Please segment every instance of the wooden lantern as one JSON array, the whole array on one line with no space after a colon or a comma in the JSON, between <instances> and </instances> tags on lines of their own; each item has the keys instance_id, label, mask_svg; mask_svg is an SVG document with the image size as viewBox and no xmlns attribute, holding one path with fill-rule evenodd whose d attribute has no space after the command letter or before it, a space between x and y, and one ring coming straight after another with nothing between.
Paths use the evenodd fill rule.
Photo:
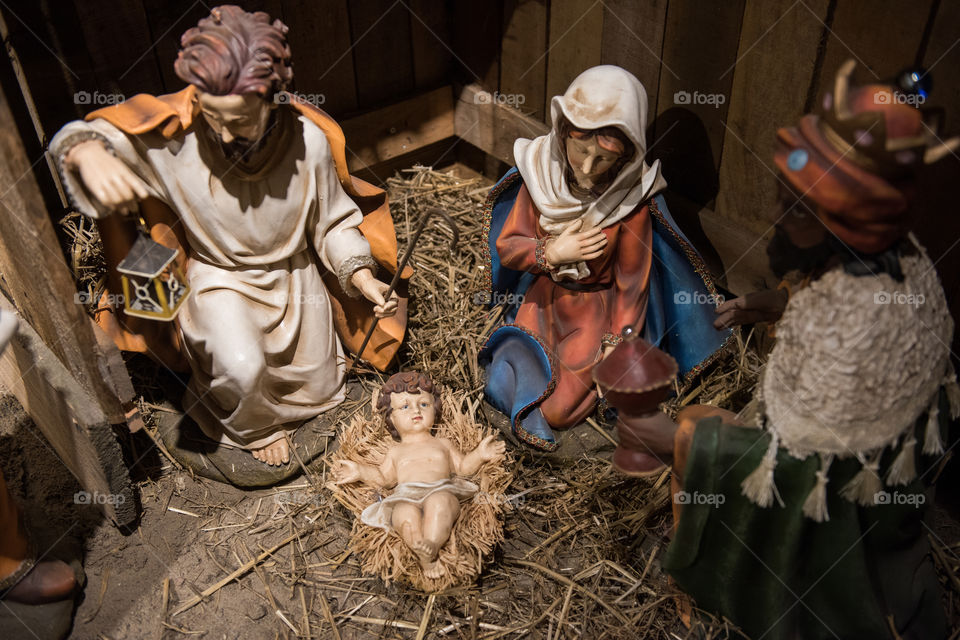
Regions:
<instances>
[{"instance_id":1,"label":"wooden lantern","mask_svg":"<svg viewBox=\"0 0 960 640\"><path fill-rule=\"evenodd\" d=\"M159 244L144 234L140 234L128 254L117 267L122 276L122 283L125 313L132 316L164 321L173 321L190 292L183 272L174 262L179 252Z\"/></svg>"}]
</instances>

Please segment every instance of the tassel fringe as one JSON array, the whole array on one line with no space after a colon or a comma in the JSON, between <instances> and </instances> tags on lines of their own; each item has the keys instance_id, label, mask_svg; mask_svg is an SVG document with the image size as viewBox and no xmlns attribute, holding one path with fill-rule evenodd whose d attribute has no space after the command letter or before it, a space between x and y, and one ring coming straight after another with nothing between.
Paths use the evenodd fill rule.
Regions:
<instances>
[{"instance_id":1,"label":"tassel fringe","mask_svg":"<svg viewBox=\"0 0 960 640\"><path fill-rule=\"evenodd\" d=\"M802 510L803 514L808 517L817 522L829 521L829 516L827 506L826 486L828 482L827 474L833 459L832 455L820 456L820 468L816 473L816 484L807 497L803 505Z\"/></svg>"},{"instance_id":2,"label":"tassel fringe","mask_svg":"<svg viewBox=\"0 0 960 640\"><path fill-rule=\"evenodd\" d=\"M943 443L941 437L939 419L939 393L937 393L928 411L928 418L925 428L924 445L921 453L927 455L939 455L944 453Z\"/></svg>"},{"instance_id":3,"label":"tassel fringe","mask_svg":"<svg viewBox=\"0 0 960 640\"><path fill-rule=\"evenodd\" d=\"M894 460L889 469L886 478L887 484L893 486L910 484L916 477L915 450L917 441L911 429L904 437L904 440L899 453Z\"/></svg>"},{"instance_id":4,"label":"tassel fringe","mask_svg":"<svg viewBox=\"0 0 960 640\"><path fill-rule=\"evenodd\" d=\"M956 420L960 419L960 385L958 385L957 376L953 370L951 365L949 373L944 383L949 401L951 419Z\"/></svg>"},{"instance_id":5,"label":"tassel fringe","mask_svg":"<svg viewBox=\"0 0 960 640\"><path fill-rule=\"evenodd\" d=\"M876 495L882 490L883 485L878 473L881 449L868 461L861 456L860 460L863 467L843 488L840 493L845 498L862 506L874 506L876 502Z\"/></svg>"},{"instance_id":6,"label":"tassel fringe","mask_svg":"<svg viewBox=\"0 0 960 640\"><path fill-rule=\"evenodd\" d=\"M782 507L783 503L774 481L774 470L776 466L776 456L778 448L778 438L775 433L771 431L771 440L767 450L760 464L741 484L742 493L747 499L763 508L771 507L775 498Z\"/></svg>"}]
</instances>

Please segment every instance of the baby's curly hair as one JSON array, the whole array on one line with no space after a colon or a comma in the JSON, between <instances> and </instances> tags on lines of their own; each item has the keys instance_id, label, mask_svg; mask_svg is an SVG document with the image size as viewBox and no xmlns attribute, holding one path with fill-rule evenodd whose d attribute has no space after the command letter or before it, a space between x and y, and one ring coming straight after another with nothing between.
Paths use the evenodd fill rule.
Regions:
<instances>
[{"instance_id":1,"label":"baby's curly hair","mask_svg":"<svg viewBox=\"0 0 960 640\"><path fill-rule=\"evenodd\" d=\"M384 416L386 426L392 437L396 440L400 440L400 436L393 424L391 417L392 410L391 403L391 393L417 393L421 391L433 394L436 415L441 415L441 401L439 389L428 375L418 372L411 371L397 373L390 377L381 388L377 403L376 410Z\"/></svg>"}]
</instances>

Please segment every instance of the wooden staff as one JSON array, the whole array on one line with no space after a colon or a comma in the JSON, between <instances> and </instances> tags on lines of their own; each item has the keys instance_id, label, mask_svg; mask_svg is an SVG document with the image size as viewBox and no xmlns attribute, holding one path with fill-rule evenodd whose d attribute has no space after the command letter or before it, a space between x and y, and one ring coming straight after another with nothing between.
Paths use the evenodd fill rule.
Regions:
<instances>
[{"instance_id":1,"label":"wooden staff","mask_svg":"<svg viewBox=\"0 0 960 640\"><path fill-rule=\"evenodd\" d=\"M389 300L400 280L402 272L410 258L417 243L429 220L433 217L439 215L447 222L453 236L450 246L451 253L455 250L459 239L459 230L453 219L442 208L432 207L424 215L410 240L384 297L385 301ZM347 369L348 372L355 366L360 359L363 351L371 338L380 318L375 316L373 321L366 334L364 339Z\"/></svg>"}]
</instances>

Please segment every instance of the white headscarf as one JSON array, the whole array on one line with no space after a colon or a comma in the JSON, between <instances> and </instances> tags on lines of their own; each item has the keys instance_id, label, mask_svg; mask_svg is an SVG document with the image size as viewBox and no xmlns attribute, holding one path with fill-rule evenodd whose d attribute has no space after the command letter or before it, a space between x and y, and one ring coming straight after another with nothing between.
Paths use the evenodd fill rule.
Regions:
<instances>
[{"instance_id":1,"label":"white headscarf","mask_svg":"<svg viewBox=\"0 0 960 640\"><path fill-rule=\"evenodd\" d=\"M612 225L633 212L637 206L666 187L666 180L661 176L659 160L648 166L645 161L646 150L645 131L648 105L646 91L638 79L625 69L610 65L601 65L584 71L570 85L564 95L553 97L551 103L552 131L532 140L519 138L514 144L514 156L520 173L535 205L540 213L540 226L550 234L557 235L578 219L583 219L582 229L598 226L602 228ZM572 193L567 182L566 156L557 130L561 114L576 127L589 130L613 126L625 133L635 146L634 157L623 166L613 181L600 196L583 201ZM575 268L565 269L558 274L580 279L590 274L584 263L578 263Z\"/></svg>"}]
</instances>

